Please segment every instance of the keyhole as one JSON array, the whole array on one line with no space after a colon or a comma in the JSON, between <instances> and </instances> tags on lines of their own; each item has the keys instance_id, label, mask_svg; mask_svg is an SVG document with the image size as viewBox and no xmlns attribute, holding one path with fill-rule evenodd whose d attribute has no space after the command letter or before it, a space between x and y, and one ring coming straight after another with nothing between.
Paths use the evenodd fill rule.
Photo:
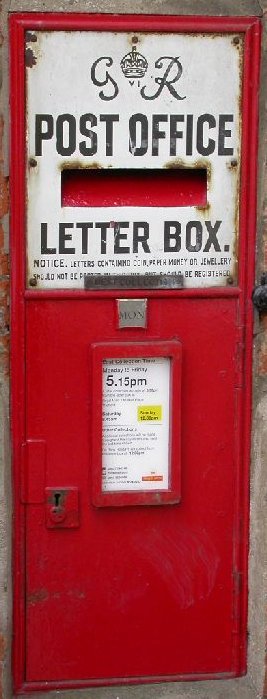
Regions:
<instances>
[{"instance_id":1,"label":"keyhole","mask_svg":"<svg viewBox=\"0 0 267 699\"><path fill-rule=\"evenodd\" d=\"M59 492L55 492L54 495L54 504L57 509L59 506L59 504L61 497L62 494Z\"/></svg>"}]
</instances>

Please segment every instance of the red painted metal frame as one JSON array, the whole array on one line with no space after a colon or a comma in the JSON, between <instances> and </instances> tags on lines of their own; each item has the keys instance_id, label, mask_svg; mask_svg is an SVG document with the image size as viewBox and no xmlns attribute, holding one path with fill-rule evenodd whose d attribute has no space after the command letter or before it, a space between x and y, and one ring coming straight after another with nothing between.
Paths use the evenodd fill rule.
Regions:
<instances>
[{"instance_id":1,"label":"red painted metal frame","mask_svg":"<svg viewBox=\"0 0 267 699\"><path fill-rule=\"evenodd\" d=\"M181 367L182 351L181 342L175 341L157 342L148 341L143 343L100 343L92 346L92 377L93 381L92 400L93 432L92 456L93 468L93 483L92 492L94 505L99 506L157 505L170 504L178 504L181 496ZM102 416L103 412L102 365L104 359L119 358L147 358L150 357L167 357L171 359L169 391L170 389L169 450L169 488L165 490L156 489L148 491L114 491L105 493L102 489L102 443L103 421ZM174 395L176 407L179 404L179 411L174 409Z\"/></svg>"},{"instance_id":2,"label":"red painted metal frame","mask_svg":"<svg viewBox=\"0 0 267 699\"><path fill-rule=\"evenodd\" d=\"M24 548L25 526L25 511L20 500L21 475L20 470L20 457L21 445L25 439L25 370L24 361L25 339L25 299L58 297L62 299L73 298L88 298L88 293L82 291L64 292L24 292L25 288L25 108L24 35L26 30L87 30L185 32L243 32L245 38L244 59L242 150L241 193L240 198L239 289L183 290L178 292L180 298L194 295L200 298L232 295L240 297L240 341L245 347L240 374L243 381L237 391L241 417L239 427L239 437L236 449L238 461L236 485L236 523L233 552L233 568L237 575L237 594L233 612L235 617L237 634L234 649L232 672L215 675L223 678L240 675L246 671L247 570L248 546L250 438L251 418L251 383L243 378L251 375L252 357L252 332L253 314L251 300L251 293L254 281L255 229L256 213L256 192L258 93L260 42L261 29L259 20L254 17L196 17L80 14L25 13L10 15L11 60L11 248L12 280L11 284L12 304L11 308L12 322L11 366L12 372L11 418L13 442L14 525L13 534L14 606L14 623L15 637L13 659L15 690L22 692L48 689L48 682L25 683L25 557ZM87 681L50 683L49 688L88 687ZM113 296L115 292L88 292L93 296L102 297ZM240 604L239 570L243 577L243 596ZM175 295L174 291L152 292L154 296ZM211 676L197 674L194 679L205 679ZM135 291L127 295L137 297L142 294ZM192 677L179 676L178 680L193 679ZM243 641L240 647L240 631L243 631ZM135 678L126 682L139 683ZM102 683L97 681L90 682L96 686ZM115 678L109 684L117 684Z\"/></svg>"}]
</instances>

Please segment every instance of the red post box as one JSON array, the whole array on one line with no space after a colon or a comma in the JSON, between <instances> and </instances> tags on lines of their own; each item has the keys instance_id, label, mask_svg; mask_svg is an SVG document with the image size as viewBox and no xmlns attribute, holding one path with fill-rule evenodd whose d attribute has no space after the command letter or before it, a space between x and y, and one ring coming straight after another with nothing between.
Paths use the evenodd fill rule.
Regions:
<instances>
[{"instance_id":1,"label":"red post box","mask_svg":"<svg viewBox=\"0 0 267 699\"><path fill-rule=\"evenodd\" d=\"M12 155L13 385L12 414L14 441L15 527L15 661L16 687L24 690L234 676L246 672L248 496L253 259L255 227L255 193L259 24L255 18L200 18L24 14L11 17L12 61L11 86L12 116Z\"/></svg>"}]
</instances>

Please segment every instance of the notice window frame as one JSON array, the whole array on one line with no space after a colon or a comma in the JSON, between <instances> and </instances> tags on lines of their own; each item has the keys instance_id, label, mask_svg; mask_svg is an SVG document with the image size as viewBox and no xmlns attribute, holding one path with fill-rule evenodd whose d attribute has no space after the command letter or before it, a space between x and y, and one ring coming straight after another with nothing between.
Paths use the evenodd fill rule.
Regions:
<instances>
[{"instance_id":1,"label":"notice window frame","mask_svg":"<svg viewBox=\"0 0 267 699\"><path fill-rule=\"evenodd\" d=\"M92 502L96 507L111 506L150 505L176 504L180 502L181 496L181 374L182 344L177 340L166 341L126 343L97 343L92 346L92 416L93 426L92 449ZM103 360L115 359L162 358L170 358L169 400L169 452L168 475L168 488L164 489L159 488L136 490L103 490L102 483L103 475Z\"/></svg>"}]
</instances>

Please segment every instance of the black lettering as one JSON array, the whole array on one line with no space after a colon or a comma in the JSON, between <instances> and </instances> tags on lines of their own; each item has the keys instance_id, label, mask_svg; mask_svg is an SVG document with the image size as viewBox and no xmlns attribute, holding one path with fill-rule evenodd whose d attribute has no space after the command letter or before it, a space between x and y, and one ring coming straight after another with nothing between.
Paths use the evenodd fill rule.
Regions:
<instances>
[{"instance_id":1,"label":"black lettering","mask_svg":"<svg viewBox=\"0 0 267 699\"><path fill-rule=\"evenodd\" d=\"M138 248L139 242L142 246L145 253L150 253L150 249L147 241L149 238L149 224L146 222L133 222L133 253L138 253ZM139 233L139 229L143 229L143 233Z\"/></svg>"},{"instance_id":2,"label":"black lettering","mask_svg":"<svg viewBox=\"0 0 267 699\"><path fill-rule=\"evenodd\" d=\"M166 132L159 129L160 122L165 122L165 124L168 120L168 116L163 114L158 114L160 115L153 115L152 118L152 155L158 156L159 152L159 139L166 139Z\"/></svg>"},{"instance_id":3,"label":"black lettering","mask_svg":"<svg viewBox=\"0 0 267 699\"><path fill-rule=\"evenodd\" d=\"M106 254L107 240L107 230L110 226L110 224L109 223L101 222L96 222L95 225L96 228L100 228L101 234L101 254Z\"/></svg>"},{"instance_id":4,"label":"black lettering","mask_svg":"<svg viewBox=\"0 0 267 699\"><path fill-rule=\"evenodd\" d=\"M88 254L88 234L89 228L93 228L93 223L89 222L80 222L76 224L76 228L81 229L82 233L82 254Z\"/></svg>"},{"instance_id":5,"label":"black lettering","mask_svg":"<svg viewBox=\"0 0 267 699\"><path fill-rule=\"evenodd\" d=\"M35 121L35 156L42 156L42 141L46 140L50 140L52 138L54 129L53 128L54 124L53 123L53 116L50 114L36 114ZM46 125L46 129L44 131L42 127Z\"/></svg>"},{"instance_id":6,"label":"black lettering","mask_svg":"<svg viewBox=\"0 0 267 699\"><path fill-rule=\"evenodd\" d=\"M182 66L178 57L161 56L155 63L155 67L160 69L163 68L164 61L168 61L168 63L163 76L155 78L155 82L159 86L155 93L149 96L145 92L146 86L143 87L140 92L141 96L146 100L153 100L157 98L161 93L164 87L168 87L167 88L170 94L178 100L185 99L185 97L181 97L177 92L173 86L180 78L183 71Z\"/></svg>"},{"instance_id":7,"label":"black lettering","mask_svg":"<svg viewBox=\"0 0 267 699\"><path fill-rule=\"evenodd\" d=\"M58 154L66 156L72 155L75 151L76 145L76 121L74 116L70 114L63 114L58 116L56 124L56 149ZM64 145L65 140L67 140L67 145Z\"/></svg>"},{"instance_id":8,"label":"black lettering","mask_svg":"<svg viewBox=\"0 0 267 699\"><path fill-rule=\"evenodd\" d=\"M116 222L114 228L114 254L127 254L131 251L129 247L121 247L120 244L121 240L127 240L127 233L121 233L120 230L122 228L129 228L129 222Z\"/></svg>"},{"instance_id":9,"label":"black lettering","mask_svg":"<svg viewBox=\"0 0 267 699\"><path fill-rule=\"evenodd\" d=\"M187 156L192 155L193 149L193 116L194 115L191 114L187 115L186 132L186 154Z\"/></svg>"},{"instance_id":10,"label":"black lettering","mask_svg":"<svg viewBox=\"0 0 267 699\"><path fill-rule=\"evenodd\" d=\"M202 246L202 226L201 222L197 221L189 221L186 226L186 249L190 252L199 252ZM194 231L195 240L195 244L193 244L192 239L192 232Z\"/></svg>"},{"instance_id":11,"label":"black lettering","mask_svg":"<svg viewBox=\"0 0 267 699\"><path fill-rule=\"evenodd\" d=\"M113 125L115 122L119 122L119 115L117 114L106 114L108 115L103 114L105 115L100 115L100 120L101 122L105 122L106 126L106 155L108 156L112 156L113 154Z\"/></svg>"},{"instance_id":12,"label":"black lettering","mask_svg":"<svg viewBox=\"0 0 267 699\"><path fill-rule=\"evenodd\" d=\"M66 233L66 229L75 227L73 223L59 223L59 254L75 254L75 248L66 248L65 246L65 242L69 240L72 240L72 234L68 234Z\"/></svg>"},{"instance_id":13,"label":"black lettering","mask_svg":"<svg viewBox=\"0 0 267 699\"><path fill-rule=\"evenodd\" d=\"M212 244L213 246L215 251L216 251L220 252L221 250L219 243L217 239L217 235L222 222L222 221L219 220L215 222L214 226L213 227L210 221L205 221L205 224L209 237L205 246L203 250L203 252L208 252L210 249Z\"/></svg>"},{"instance_id":14,"label":"black lettering","mask_svg":"<svg viewBox=\"0 0 267 699\"><path fill-rule=\"evenodd\" d=\"M129 120L129 152L135 156L139 156L143 155L147 153L148 145L148 121L146 116L140 113L138 113L131 116ZM141 125L140 126L140 133L139 144L137 147L137 124Z\"/></svg>"},{"instance_id":15,"label":"black lettering","mask_svg":"<svg viewBox=\"0 0 267 699\"><path fill-rule=\"evenodd\" d=\"M164 221L164 252L177 252L181 250L181 226L180 222L176 221Z\"/></svg>"},{"instance_id":16,"label":"black lettering","mask_svg":"<svg viewBox=\"0 0 267 699\"><path fill-rule=\"evenodd\" d=\"M223 115L219 115L219 126L218 131L219 129L218 140L218 155L233 155L234 149L230 147L225 147L225 139L232 137L232 130L225 128L227 122L233 123L234 119L233 115L225 115L221 114Z\"/></svg>"},{"instance_id":17,"label":"black lettering","mask_svg":"<svg viewBox=\"0 0 267 699\"><path fill-rule=\"evenodd\" d=\"M197 121L197 147L198 153L205 156L213 153L215 149L215 141L209 137L205 146L204 141L204 125L208 124L209 129L216 127L216 120L214 116L210 114L204 114L200 115Z\"/></svg>"},{"instance_id":18,"label":"black lettering","mask_svg":"<svg viewBox=\"0 0 267 699\"><path fill-rule=\"evenodd\" d=\"M110 57L100 57L92 64L91 71L91 78L93 83L97 86L105 86L109 84L109 82L112 87L112 91L110 95L104 94L103 90L99 90L99 96L102 100L107 101L114 99L118 94L119 90L116 82L111 76L107 70L105 72L104 78L101 80L99 76L96 76L96 69L99 64L101 70L100 62L105 61L107 66L109 67L113 65L113 59Z\"/></svg>"},{"instance_id":19,"label":"black lettering","mask_svg":"<svg viewBox=\"0 0 267 699\"><path fill-rule=\"evenodd\" d=\"M47 227L48 229L47 223L41 223L41 253L44 254L56 254L56 248L49 248L47 245Z\"/></svg>"},{"instance_id":20,"label":"black lettering","mask_svg":"<svg viewBox=\"0 0 267 699\"><path fill-rule=\"evenodd\" d=\"M170 155L175 156L176 156L176 142L178 138L183 138L183 131L179 130L177 130L177 124L183 122L184 122L184 115L175 115L171 114L170 117Z\"/></svg>"},{"instance_id":21,"label":"black lettering","mask_svg":"<svg viewBox=\"0 0 267 699\"><path fill-rule=\"evenodd\" d=\"M86 141L81 141L79 147L80 153L86 156L90 156L94 155L97 151L97 134L91 129L87 128L88 121L90 124L90 126L97 126L97 117L93 114L89 113L87 114L83 114L80 118L80 132L82 136L87 136L90 140L90 145L86 145Z\"/></svg>"}]
</instances>

